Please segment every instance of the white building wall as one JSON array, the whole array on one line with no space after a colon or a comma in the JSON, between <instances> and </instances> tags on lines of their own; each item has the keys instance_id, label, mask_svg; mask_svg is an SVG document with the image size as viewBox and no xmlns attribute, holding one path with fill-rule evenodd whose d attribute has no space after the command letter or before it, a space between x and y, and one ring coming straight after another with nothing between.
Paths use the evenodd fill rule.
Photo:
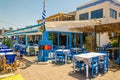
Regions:
<instances>
[{"instance_id":1,"label":"white building wall","mask_svg":"<svg viewBox=\"0 0 120 80\"><path fill-rule=\"evenodd\" d=\"M109 22L108 20L109 23L118 22L120 21L119 12L120 14L120 7L115 5L111 3L109 3L110 7L109 6L109 10L110 8L117 11L117 19L110 18L110 10L106 13L109 13Z\"/></svg>"},{"instance_id":2,"label":"white building wall","mask_svg":"<svg viewBox=\"0 0 120 80\"><path fill-rule=\"evenodd\" d=\"M86 9L76 11L76 14L75 19L78 20L79 20L79 14L83 14L84 13L89 12L89 20L92 20L90 19L91 17L90 13L91 15L91 11L98 10L98 9L102 9L103 7L103 18L99 18L98 20L100 20L104 23L107 23L116 22L120 21L119 12L120 14L120 7L119 7L115 5L113 4L115 3L109 3L111 2L107 1L106 2L99 4L98 5L87 8L84 8ZM110 18L110 8L116 10L117 12L117 19ZM97 20L97 19L96 18L96 20Z\"/></svg>"},{"instance_id":3,"label":"white building wall","mask_svg":"<svg viewBox=\"0 0 120 80\"><path fill-rule=\"evenodd\" d=\"M108 44L109 40L110 42L109 38L108 33L101 33L100 36L100 46L107 44Z\"/></svg>"},{"instance_id":4,"label":"white building wall","mask_svg":"<svg viewBox=\"0 0 120 80\"><path fill-rule=\"evenodd\" d=\"M100 4L98 4L94 6L88 7L90 8L85 8L81 10L77 10L76 13L75 19L78 20L79 20L79 15L84 13L89 12L89 20L92 20L90 14L91 16L91 11L98 10L98 9L102 9L103 7L103 18L94 19L97 21L97 20L101 20L101 24L109 23L118 22L120 21L119 12L120 14L120 7L115 5L115 4L108 1L105 2ZM108 33L105 33L100 35L100 44L101 46L108 43L109 41ZM117 19L111 18L110 15L110 8L117 11ZM120 3L120 2L119 2L115 0L117 3ZM96 1L97 0L93 0L92 2ZM94 23L97 24L97 23L98 22ZM96 43L98 44L99 42ZM98 41L99 41L98 39L97 42Z\"/></svg>"},{"instance_id":5,"label":"white building wall","mask_svg":"<svg viewBox=\"0 0 120 80\"><path fill-rule=\"evenodd\" d=\"M109 4L107 3L109 2L107 2L94 6L80 10L76 11L76 14L75 19L78 20L79 20L79 14L83 14L84 13L89 12L89 20L91 18L90 13L91 15L91 11L97 10L100 9L104 8L102 9L106 11ZM104 13L103 16L106 16ZM103 7L103 5L104 5L104 6ZM99 18L99 20L100 20L100 19Z\"/></svg>"}]
</instances>

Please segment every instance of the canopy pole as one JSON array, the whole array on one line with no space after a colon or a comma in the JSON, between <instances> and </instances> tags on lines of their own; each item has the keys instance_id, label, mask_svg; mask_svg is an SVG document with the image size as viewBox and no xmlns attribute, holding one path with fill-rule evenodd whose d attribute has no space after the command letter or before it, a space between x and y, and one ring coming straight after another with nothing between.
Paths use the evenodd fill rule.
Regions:
<instances>
[{"instance_id":1,"label":"canopy pole","mask_svg":"<svg viewBox=\"0 0 120 80\"><path fill-rule=\"evenodd\" d=\"M95 24L94 29L95 27L94 32L94 36L95 34L94 41L94 50L96 53L96 46L97 48L96 41L96 34L97 26Z\"/></svg>"},{"instance_id":2,"label":"canopy pole","mask_svg":"<svg viewBox=\"0 0 120 80\"><path fill-rule=\"evenodd\" d=\"M83 33L81 33L80 36L80 47L83 48Z\"/></svg>"}]
</instances>

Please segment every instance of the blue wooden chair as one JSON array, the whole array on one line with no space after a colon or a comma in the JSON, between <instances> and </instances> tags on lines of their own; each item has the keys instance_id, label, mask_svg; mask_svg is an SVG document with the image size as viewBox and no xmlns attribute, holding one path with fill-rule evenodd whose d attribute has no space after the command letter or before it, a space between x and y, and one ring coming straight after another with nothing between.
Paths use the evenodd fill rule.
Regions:
<instances>
[{"instance_id":1,"label":"blue wooden chair","mask_svg":"<svg viewBox=\"0 0 120 80\"><path fill-rule=\"evenodd\" d=\"M93 57L92 60L91 67L90 65L91 71L91 75L93 79L95 72L98 76L99 72L99 57ZM97 69L96 70L96 68L97 68Z\"/></svg>"},{"instance_id":2,"label":"blue wooden chair","mask_svg":"<svg viewBox=\"0 0 120 80\"><path fill-rule=\"evenodd\" d=\"M13 70L13 71L17 70L16 61L15 63L16 54L6 54L5 57L5 59L3 63L4 63L4 64L3 68L4 66L3 70L6 71L9 69Z\"/></svg>"},{"instance_id":3,"label":"blue wooden chair","mask_svg":"<svg viewBox=\"0 0 120 80\"><path fill-rule=\"evenodd\" d=\"M9 54L5 55L6 60L6 64L10 64L14 63L16 55L17 54Z\"/></svg>"},{"instance_id":4,"label":"blue wooden chair","mask_svg":"<svg viewBox=\"0 0 120 80\"><path fill-rule=\"evenodd\" d=\"M67 57L68 59L72 61L74 55L76 55L76 53L71 47L70 52L70 53Z\"/></svg>"},{"instance_id":5,"label":"blue wooden chair","mask_svg":"<svg viewBox=\"0 0 120 80\"><path fill-rule=\"evenodd\" d=\"M12 48L11 50L4 50L5 53L9 52L13 52Z\"/></svg>"},{"instance_id":6,"label":"blue wooden chair","mask_svg":"<svg viewBox=\"0 0 120 80\"><path fill-rule=\"evenodd\" d=\"M99 57L97 56L98 57L93 57L92 60L91 65L89 67L89 73L93 79L94 77L95 72L98 76L99 72ZM84 66L84 73L86 76L86 63Z\"/></svg>"},{"instance_id":7,"label":"blue wooden chair","mask_svg":"<svg viewBox=\"0 0 120 80\"><path fill-rule=\"evenodd\" d=\"M65 53L64 55L63 51L57 51L55 52L56 60L57 65L58 63L62 62L62 64L65 64Z\"/></svg>"},{"instance_id":8,"label":"blue wooden chair","mask_svg":"<svg viewBox=\"0 0 120 80\"><path fill-rule=\"evenodd\" d=\"M116 60L116 64L120 65L120 49L118 49L117 57Z\"/></svg>"},{"instance_id":9,"label":"blue wooden chair","mask_svg":"<svg viewBox=\"0 0 120 80\"><path fill-rule=\"evenodd\" d=\"M119 66L120 64L120 57L117 57L116 62Z\"/></svg>"},{"instance_id":10,"label":"blue wooden chair","mask_svg":"<svg viewBox=\"0 0 120 80\"><path fill-rule=\"evenodd\" d=\"M76 64L76 68L81 72L82 66L83 68L84 62L82 61L76 61L75 64Z\"/></svg>"},{"instance_id":11,"label":"blue wooden chair","mask_svg":"<svg viewBox=\"0 0 120 80\"><path fill-rule=\"evenodd\" d=\"M102 68L102 72L105 73L107 70L108 72L108 62L109 64L108 59L109 59L107 54L106 53L102 53L105 54L102 61L101 59L100 61L99 64L100 62L99 68Z\"/></svg>"},{"instance_id":12,"label":"blue wooden chair","mask_svg":"<svg viewBox=\"0 0 120 80\"><path fill-rule=\"evenodd\" d=\"M23 66L24 61L24 57L23 57L25 53L26 55L26 52L22 51L19 52L21 53L17 56L16 60L18 60L19 64L18 65L19 67L21 63Z\"/></svg>"},{"instance_id":13,"label":"blue wooden chair","mask_svg":"<svg viewBox=\"0 0 120 80\"><path fill-rule=\"evenodd\" d=\"M53 61L52 62L52 64L55 63L55 50L51 50L49 54L49 60Z\"/></svg>"}]
</instances>

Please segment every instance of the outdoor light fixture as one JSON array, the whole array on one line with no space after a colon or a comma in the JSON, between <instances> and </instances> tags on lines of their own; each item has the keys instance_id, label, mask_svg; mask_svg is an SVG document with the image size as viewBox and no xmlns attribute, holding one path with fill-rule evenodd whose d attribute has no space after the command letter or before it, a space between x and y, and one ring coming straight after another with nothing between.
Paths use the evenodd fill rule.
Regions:
<instances>
[{"instance_id":1,"label":"outdoor light fixture","mask_svg":"<svg viewBox=\"0 0 120 80\"><path fill-rule=\"evenodd\" d=\"M101 24L101 20L96 20L97 25L98 24Z\"/></svg>"}]
</instances>

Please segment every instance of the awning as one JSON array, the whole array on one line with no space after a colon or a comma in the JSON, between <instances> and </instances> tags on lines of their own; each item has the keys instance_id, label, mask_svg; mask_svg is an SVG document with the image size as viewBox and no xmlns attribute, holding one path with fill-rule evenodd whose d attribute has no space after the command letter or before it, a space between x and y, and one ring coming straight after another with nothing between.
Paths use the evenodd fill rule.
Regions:
<instances>
[{"instance_id":1,"label":"awning","mask_svg":"<svg viewBox=\"0 0 120 80\"><path fill-rule=\"evenodd\" d=\"M29 33L25 35L42 35L42 32L38 32L34 33Z\"/></svg>"},{"instance_id":2,"label":"awning","mask_svg":"<svg viewBox=\"0 0 120 80\"><path fill-rule=\"evenodd\" d=\"M93 26L97 23L96 22L95 20L87 20L85 21L56 21L46 22L46 30L49 31L56 31L69 32L78 32L80 31L76 30L74 28L80 28L86 26ZM72 28L74 29L75 30L70 29Z\"/></svg>"},{"instance_id":3,"label":"awning","mask_svg":"<svg viewBox=\"0 0 120 80\"><path fill-rule=\"evenodd\" d=\"M76 30L80 32L94 32L98 33L111 32L120 33L120 22L118 22L114 23L102 24L92 26L88 25L90 26L79 27L69 28L74 31L75 30L76 32Z\"/></svg>"}]
</instances>

